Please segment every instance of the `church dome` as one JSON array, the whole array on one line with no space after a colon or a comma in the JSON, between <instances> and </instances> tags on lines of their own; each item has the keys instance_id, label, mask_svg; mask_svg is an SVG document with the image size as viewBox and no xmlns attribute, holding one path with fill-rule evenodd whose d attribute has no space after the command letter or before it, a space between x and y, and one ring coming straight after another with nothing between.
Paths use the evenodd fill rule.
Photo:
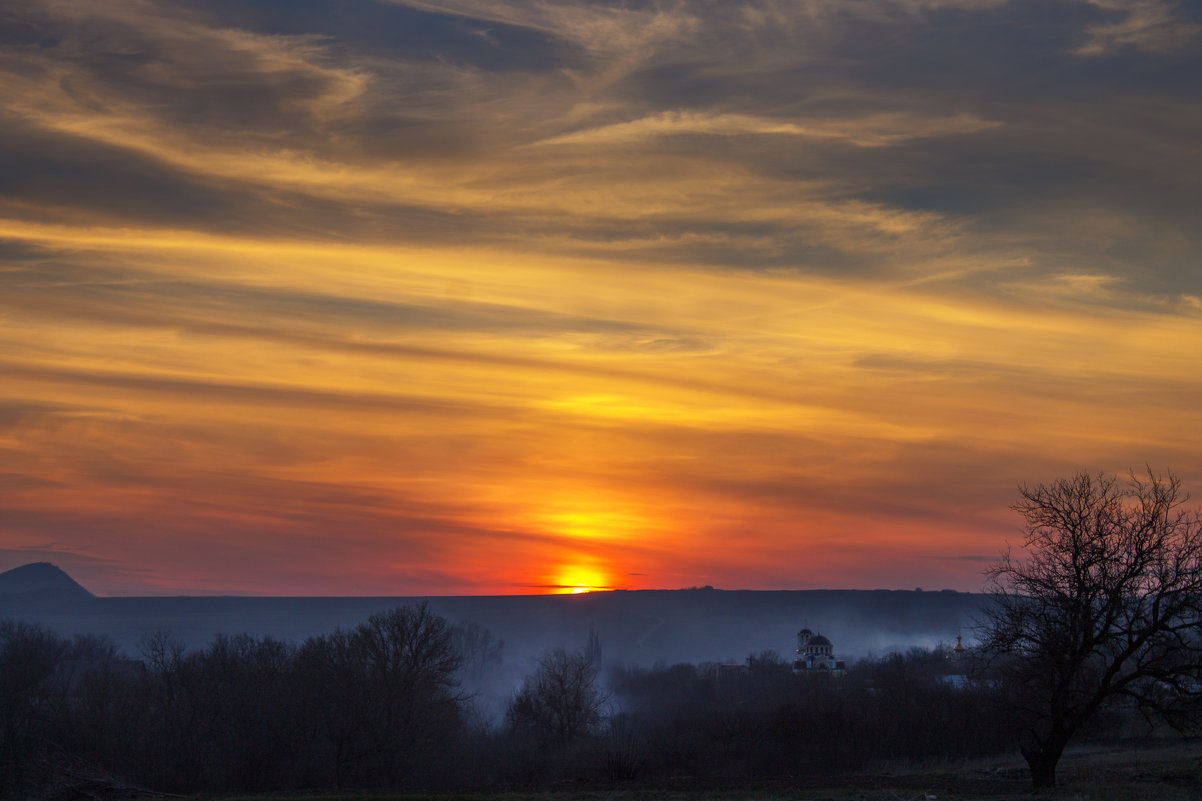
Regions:
<instances>
[{"instance_id":1,"label":"church dome","mask_svg":"<svg viewBox=\"0 0 1202 801\"><path fill-rule=\"evenodd\" d=\"M815 633L808 628L803 628L798 634L798 645L792 667L793 673L800 675L807 674L811 675L818 674L841 676L845 673L844 662L834 657L832 643L827 637Z\"/></svg>"}]
</instances>

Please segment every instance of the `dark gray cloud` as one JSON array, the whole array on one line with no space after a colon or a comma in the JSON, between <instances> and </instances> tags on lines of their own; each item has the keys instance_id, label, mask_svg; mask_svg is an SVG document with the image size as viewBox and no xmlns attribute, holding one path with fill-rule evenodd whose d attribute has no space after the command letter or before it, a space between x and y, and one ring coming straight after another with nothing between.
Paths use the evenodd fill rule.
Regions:
<instances>
[{"instance_id":1,"label":"dark gray cloud","mask_svg":"<svg viewBox=\"0 0 1202 801\"><path fill-rule=\"evenodd\" d=\"M288 129L312 132L314 115L306 103L342 93L355 76L308 63L301 57L312 39L299 38L277 48L264 39L256 48L247 36L212 19L207 25L201 16L129 1L101 5L16 2L7 11L10 33L4 65L15 69L55 76L61 92L81 105L118 114L125 103L154 108L161 114L186 125L205 128L217 134L242 137Z\"/></svg>"},{"instance_id":2,"label":"dark gray cloud","mask_svg":"<svg viewBox=\"0 0 1202 801\"><path fill-rule=\"evenodd\" d=\"M1125 10L1108 2L882 2L840 9L828 2L811 2L808 15L792 16L768 3L736 6L479 3L220 4L65 6L20 2L6 11L11 50L0 66L32 85L55 88L56 106L11 103L4 150L9 160L0 191L13 199L107 219L234 232L416 242L463 241L721 268L793 267L823 273L890 270L884 251L911 262L973 241L985 250L1028 248L1048 255L1048 270L1088 267L1118 273L1140 269L1165 290L1197 291L1189 265L1199 244L1191 210L1200 207L1199 95L1202 52L1190 35L1198 9L1150 0ZM253 167L216 164L234 151L369 170L443 164L496 175L462 185L471 197L443 202L425 190L407 202L384 191L336 192L318 177L298 184L271 180ZM681 164L664 179L714 166L746 172L727 209L667 208L624 179L605 191L632 207L630 213L539 204L539 191L613 183L616 162L633 157L639 163ZM576 150L513 151L542 140L685 111L699 120L625 144L593 144L582 159ZM189 165L129 140L139 114L165 135L216 149L213 166ZM877 204L878 212L933 214L914 228L837 221L831 213L847 203ZM1127 217L1130 229L1093 245L1071 231L1080 217ZM117 131L60 130L66 113L108 115ZM706 121L738 114L753 126L707 133ZM791 215L746 214L746 210L793 203ZM1135 20L1145 39L1104 32ZM768 133L774 123L812 133ZM46 131L46 115L57 118L59 131Z\"/></svg>"},{"instance_id":3,"label":"dark gray cloud","mask_svg":"<svg viewBox=\"0 0 1202 801\"><path fill-rule=\"evenodd\" d=\"M180 225L190 222L228 231L249 230L247 215L261 207L262 201L180 172L165 169L155 160L116 146L94 142L87 137L49 132L11 115L0 116L0 196L43 207L61 209L70 214L121 223Z\"/></svg>"},{"instance_id":4,"label":"dark gray cloud","mask_svg":"<svg viewBox=\"0 0 1202 801\"><path fill-rule=\"evenodd\" d=\"M330 42L332 49L387 58L401 55L414 60L442 60L488 70L520 70L553 69L573 66L581 54L546 33L493 21L477 23L463 17L368 0L271 0L247 4L238 0L191 0L179 4L232 26L276 35L320 37Z\"/></svg>"}]
</instances>

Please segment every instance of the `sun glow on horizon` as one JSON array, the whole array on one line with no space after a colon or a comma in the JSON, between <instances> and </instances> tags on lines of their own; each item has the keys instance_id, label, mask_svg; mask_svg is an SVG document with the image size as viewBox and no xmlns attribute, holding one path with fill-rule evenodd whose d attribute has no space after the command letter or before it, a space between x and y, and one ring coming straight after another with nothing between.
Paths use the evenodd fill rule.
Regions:
<instances>
[{"instance_id":1,"label":"sun glow on horizon","mask_svg":"<svg viewBox=\"0 0 1202 801\"><path fill-rule=\"evenodd\" d=\"M602 488L587 486L573 490L561 490L549 497L540 498L530 514L530 522L539 528L569 539L602 543L623 541L641 537L661 527L646 507L648 498L636 499Z\"/></svg>"},{"instance_id":2,"label":"sun glow on horizon","mask_svg":"<svg viewBox=\"0 0 1202 801\"><path fill-rule=\"evenodd\" d=\"M582 594L591 592L611 589L609 577L599 568L592 566L571 565L561 567L556 575L556 579L551 584L551 594Z\"/></svg>"}]
</instances>

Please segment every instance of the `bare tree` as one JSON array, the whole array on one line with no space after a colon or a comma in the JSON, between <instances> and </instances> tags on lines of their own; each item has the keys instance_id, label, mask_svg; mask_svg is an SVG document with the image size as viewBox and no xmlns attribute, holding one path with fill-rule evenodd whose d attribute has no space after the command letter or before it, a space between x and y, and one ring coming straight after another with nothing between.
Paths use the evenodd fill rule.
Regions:
<instances>
[{"instance_id":1,"label":"bare tree","mask_svg":"<svg viewBox=\"0 0 1202 801\"><path fill-rule=\"evenodd\" d=\"M588 636L583 653L584 657L588 662L596 671L600 671L603 663L603 647L601 642L599 633L595 625L590 624Z\"/></svg>"},{"instance_id":2,"label":"bare tree","mask_svg":"<svg viewBox=\"0 0 1202 801\"><path fill-rule=\"evenodd\" d=\"M48 720L53 714L52 698L47 695L47 684L61 661L68 644L48 629L35 624L5 620L0 622L0 796L24 796L44 778L38 765L44 743Z\"/></svg>"},{"instance_id":3,"label":"bare tree","mask_svg":"<svg viewBox=\"0 0 1202 801\"><path fill-rule=\"evenodd\" d=\"M324 742L336 785L340 787L366 781L397 787L415 771L433 772L446 766L439 763L460 723L462 697L456 676L462 660L453 645L450 625L424 603L372 615L367 621L349 632L340 631L307 640L296 654L301 692L308 699L307 726Z\"/></svg>"},{"instance_id":4,"label":"bare tree","mask_svg":"<svg viewBox=\"0 0 1202 801\"><path fill-rule=\"evenodd\" d=\"M546 744L565 744L594 730L601 720L605 698L597 687L598 668L593 664L588 653L580 651L569 652L562 648L555 648L545 653L540 659L534 673L527 677L511 703L507 713L507 721L513 730L530 734Z\"/></svg>"},{"instance_id":5,"label":"bare tree","mask_svg":"<svg viewBox=\"0 0 1202 801\"><path fill-rule=\"evenodd\" d=\"M476 622L460 622L451 627L450 632L453 649L461 657L460 675L475 687L479 685L487 675L499 669L503 661L503 641L494 638L490 631Z\"/></svg>"},{"instance_id":6,"label":"bare tree","mask_svg":"<svg viewBox=\"0 0 1202 801\"><path fill-rule=\"evenodd\" d=\"M1025 518L1025 555L1017 558L1009 552L987 570L988 588L996 598L982 623L983 645L1002 661L1015 708L1024 719L1022 750L1036 788L1055 785L1056 766L1069 740L1106 704L1126 698L1146 713L1157 713L1179 728L1193 724L1202 694L1202 517L1197 509L1186 509L1187 498L1176 475L1158 476L1149 472L1145 479L1132 474L1126 485L1104 475L1081 474L1032 487L1023 486L1014 509Z\"/></svg>"}]
</instances>

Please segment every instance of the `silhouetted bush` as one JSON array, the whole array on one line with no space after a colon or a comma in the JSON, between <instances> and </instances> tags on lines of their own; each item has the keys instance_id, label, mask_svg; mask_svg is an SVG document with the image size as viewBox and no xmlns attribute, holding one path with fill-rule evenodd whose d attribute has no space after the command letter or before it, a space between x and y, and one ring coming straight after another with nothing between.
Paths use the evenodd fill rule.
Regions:
<instances>
[{"instance_id":1,"label":"silhouetted bush","mask_svg":"<svg viewBox=\"0 0 1202 801\"><path fill-rule=\"evenodd\" d=\"M707 672L688 665L612 669L609 681L625 717L627 735L642 744L639 772L643 776L688 776L718 778L762 778L849 771L892 760L918 762L993 754L1007 746L1008 729L989 700L997 691L990 682L969 680L941 653L918 650L859 663L843 676L793 675L787 663L771 652L749 657L746 666L711 666Z\"/></svg>"}]
</instances>

